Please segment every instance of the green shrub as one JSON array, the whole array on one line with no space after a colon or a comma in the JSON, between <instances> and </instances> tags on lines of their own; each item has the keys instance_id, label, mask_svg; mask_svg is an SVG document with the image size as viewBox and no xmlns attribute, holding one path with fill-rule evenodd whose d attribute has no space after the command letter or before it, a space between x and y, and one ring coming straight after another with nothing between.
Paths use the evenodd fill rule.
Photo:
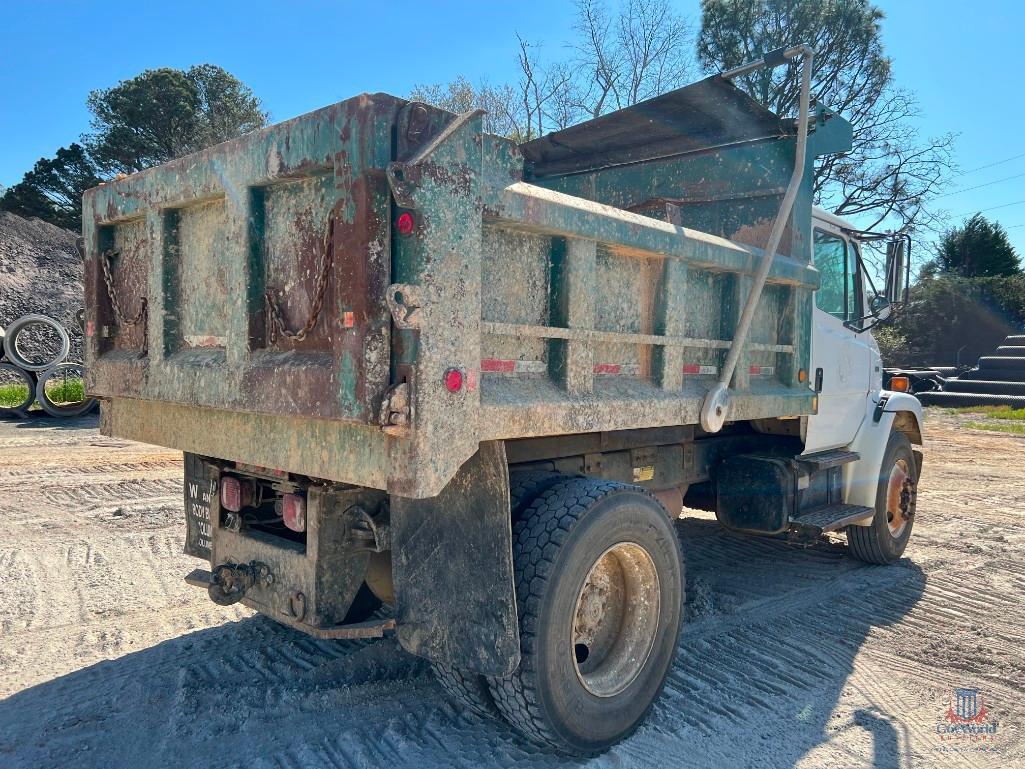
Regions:
<instances>
[{"instance_id":1,"label":"green shrub","mask_svg":"<svg viewBox=\"0 0 1025 769\"><path fill-rule=\"evenodd\" d=\"M24 402L28 394L28 389L27 385L16 383L0 386L0 407L9 408L17 406Z\"/></svg>"},{"instance_id":2,"label":"green shrub","mask_svg":"<svg viewBox=\"0 0 1025 769\"><path fill-rule=\"evenodd\" d=\"M84 383L80 377L70 377L65 380L54 376L49 382L46 391L50 400L57 404L65 404L78 402L85 399ZM24 384L16 382L14 383L0 386L0 408L9 408L17 406L24 402L28 395L28 387Z\"/></svg>"},{"instance_id":3,"label":"green shrub","mask_svg":"<svg viewBox=\"0 0 1025 769\"><path fill-rule=\"evenodd\" d=\"M894 324L877 326L872 332L880 351L884 366L891 367L898 367L902 365L902 359L906 357L906 351L908 347L908 340Z\"/></svg>"},{"instance_id":4,"label":"green shrub","mask_svg":"<svg viewBox=\"0 0 1025 769\"><path fill-rule=\"evenodd\" d=\"M65 381L55 377L48 381L46 391L47 395L52 402L59 404L75 403L84 400L85 396L84 388L84 384L81 378L69 378Z\"/></svg>"}]
</instances>

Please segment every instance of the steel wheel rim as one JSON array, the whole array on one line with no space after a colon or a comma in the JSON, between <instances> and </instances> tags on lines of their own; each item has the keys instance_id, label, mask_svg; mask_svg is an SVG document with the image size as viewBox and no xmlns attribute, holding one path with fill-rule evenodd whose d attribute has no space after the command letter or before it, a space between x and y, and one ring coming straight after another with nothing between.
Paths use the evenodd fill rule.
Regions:
<instances>
[{"instance_id":1,"label":"steel wheel rim","mask_svg":"<svg viewBox=\"0 0 1025 769\"><path fill-rule=\"evenodd\" d=\"M620 542L605 550L591 567L577 598L572 624L570 652L578 679L587 691L598 697L611 697L623 691L637 678L649 656L656 638L660 611L660 594L658 574L653 559L643 547L633 542Z\"/></svg>"},{"instance_id":2,"label":"steel wheel rim","mask_svg":"<svg viewBox=\"0 0 1025 769\"><path fill-rule=\"evenodd\" d=\"M899 538L906 528L913 514L913 498L914 486L907 461L903 459L897 459L892 467L888 481L886 507L887 526L892 537Z\"/></svg>"}]
</instances>

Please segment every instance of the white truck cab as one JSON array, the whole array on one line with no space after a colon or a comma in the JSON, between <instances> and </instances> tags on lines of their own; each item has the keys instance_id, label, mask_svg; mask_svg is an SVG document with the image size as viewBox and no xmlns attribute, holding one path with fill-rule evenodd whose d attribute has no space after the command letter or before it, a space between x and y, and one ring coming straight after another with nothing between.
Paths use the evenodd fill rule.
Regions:
<instances>
[{"instance_id":1,"label":"white truck cab","mask_svg":"<svg viewBox=\"0 0 1025 769\"><path fill-rule=\"evenodd\" d=\"M813 216L813 262L820 275L820 286L816 292L813 325L812 367L815 386L819 393L819 413L809 418L805 434L805 449L808 453L850 445L861 427L870 395L881 389L881 363L877 345L869 331L859 331L855 322L869 315L859 242L850 235L855 228L838 217L816 207Z\"/></svg>"},{"instance_id":2,"label":"white truck cab","mask_svg":"<svg viewBox=\"0 0 1025 769\"><path fill-rule=\"evenodd\" d=\"M812 370L819 400L816 414L803 419L804 456L834 450L857 452L859 459L844 465L844 502L876 508L881 478L889 470L895 485L899 475L911 473L906 458L894 459L895 468L883 468L892 434L900 434L917 447L922 444L922 406L911 394L882 390L882 365L879 349L871 333L871 320L888 315L887 298L876 294L865 269L857 228L848 221L816 207L813 212L812 260L820 275L820 286L816 292L813 322ZM916 480L921 469L921 451L913 450ZM900 272L904 266L891 260L886 270ZM854 524L870 528L874 517L869 516Z\"/></svg>"}]
</instances>

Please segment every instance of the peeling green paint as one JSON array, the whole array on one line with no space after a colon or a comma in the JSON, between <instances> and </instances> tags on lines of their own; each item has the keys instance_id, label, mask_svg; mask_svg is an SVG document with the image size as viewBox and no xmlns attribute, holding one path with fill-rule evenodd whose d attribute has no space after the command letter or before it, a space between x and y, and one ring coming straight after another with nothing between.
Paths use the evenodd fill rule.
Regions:
<instances>
[{"instance_id":1,"label":"peeling green paint","mask_svg":"<svg viewBox=\"0 0 1025 769\"><path fill-rule=\"evenodd\" d=\"M350 351L343 351L339 361L338 384L338 398L341 404L342 412L348 414L354 414L358 412L359 405L355 396L357 388L357 380L358 374L357 365Z\"/></svg>"}]
</instances>

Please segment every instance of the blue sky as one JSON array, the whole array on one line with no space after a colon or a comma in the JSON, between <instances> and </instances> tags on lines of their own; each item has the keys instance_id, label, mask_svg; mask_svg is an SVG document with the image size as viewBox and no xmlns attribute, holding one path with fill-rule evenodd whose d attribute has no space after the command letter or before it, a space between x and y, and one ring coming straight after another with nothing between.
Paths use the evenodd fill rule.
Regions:
<instances>
[{"instance_id":1,"label":"blue sky","mask_svg":"<svg viewBox=\"0 0 1025 769\"><path fill-rule=\"evenodd\" d=\"M367 90L406 94L415 83L444 82L461 73L498 82L516 78L516 32L545 44L552 55L572 33L571 0L520 0L516 4L456 1L442 2L230 2L178 0L172 3L5 0L0 46L0 184L14 184L35 160L74 140L89 127L84 100L91 89L110 86L147 68L209 62L223 66L252 87L278 121ZM969 4L947 0L876 0L887 15L883 36L900 85L916 92L921 108L920 128L928 134L959 132L956 157L961 170L941 202L956 221L979 209L1006 226L1021 255L1025 256L1025 96L1020 74L1025 4L1008 0L978 0ZM680 11L698 23L698 0L679 0Z\"/></svg>"}]
</instances>

